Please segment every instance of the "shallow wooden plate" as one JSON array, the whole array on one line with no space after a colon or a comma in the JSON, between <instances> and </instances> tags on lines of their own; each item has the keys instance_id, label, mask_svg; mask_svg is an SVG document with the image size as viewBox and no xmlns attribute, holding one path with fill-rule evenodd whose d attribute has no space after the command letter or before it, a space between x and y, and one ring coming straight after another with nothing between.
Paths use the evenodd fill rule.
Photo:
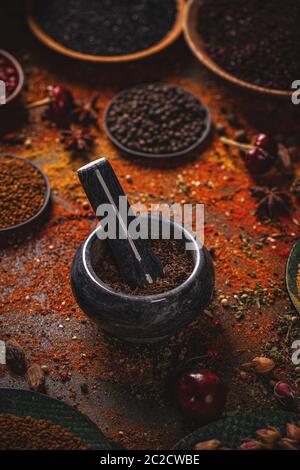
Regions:
<instances>
[{"instance_id":1,"label":"shallow wooden plate","mask_svg":"<svg viewBox=\"0 0 300 470\"><path fill-rule=\"evenodd\" d=\"M197 29L197 25L201 7L206 0L189 0L184 17L184 32L185 38L191 50L198 60L215 74L227 81L244 89L264 96L283 98L290 98L293 92L285 90L279 90L262 87L240 79L229 73L215 62L212 59L205 49L204 41L203 40Z\"/></svg>"},{"instance_id":2,"label":"shallow wooden plate","mask_svg":"<svg viewBox=\"0 0 300 470\"><path fill-rule=\"evenodd\" d=\"M34 15L35 0L27 0L27 21L30 28L34 35L43 43L48 47L59 53L79 60L102 63L116 63L133 61L148 57L158 53L173 43L178 38L182 31L184 13L186 5L186 0L176 0L177 4L177 17L172 29L169 32L162 40L153 46L145 50L130 54L114 56L103 56L87 54L70 49L64 46L50 37L49 35L44 32Z\"/></svg>"}]
</instances>

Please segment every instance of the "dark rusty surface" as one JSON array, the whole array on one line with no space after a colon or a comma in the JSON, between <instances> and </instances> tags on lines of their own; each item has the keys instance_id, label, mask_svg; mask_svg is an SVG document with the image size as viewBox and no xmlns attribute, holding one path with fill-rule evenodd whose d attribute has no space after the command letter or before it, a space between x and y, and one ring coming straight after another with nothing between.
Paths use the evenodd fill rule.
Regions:
<instances>
[{"instance_id":1,"label":"dark rusty surface","mask_svg":"<svg viewBox=\"0 0 300 470\"><path fill-rule=\"evenodd\" d=\"M24 135L25 144L17 145L0 143L0 150L29 158L41 166L50 179L53 197L51 218L19 243L2 250L0 256L0 339L16 338L23 346L30 361L48 366L47 393L77 407L99 425L105 434L131 448L169 448L195 426L185 421L177 410L169 387L174 370L192 357L199 357L204 366L217 370L228 385L229 395L225 413L231 415L265 406L277 406L272 393L272 380L283 379L296 384L297 372L291 362L291 342L298 334L297 320L291 323L285 318L295 316L286 291L284 277L287 255L299 233L297 222L297 207L290 217L277 224L263 225L254 217L255 202L249 194L249 187L254 184L237 153L226 151L213 131L205 146L191 158L163 162L124 158L111 146L103 131L94 131L97 138L94 150L85 158L65 152L60 141L60 132L42 120L40 111L31 112L26 121L13 111L1 109L1 122L12 123L13 130ZM161 345L145 347L124 344L98 331L77 307L71 292L69 280L70 265L76 250L95 225L91 209L85 209L85 197L76 176L76 168L100 156L108 157L133 202L204 202L206 209L206 245L214 250L217 282L215 299L205 314L176 337ZM68 60L44 48L30 33L19 10L21 2L14 2L11 6L0 6L4 13L0 21L7 26L0 34L1 46L14 53L24 67L27 86L22 95L23 102L43 98L45 86L54 83L62 83L71 88L77 98L88 98L97 93L101 107L100 126L105 107L115 93L131 85L152 80L163 80L183 86L197 95L211 110L214 124L221 123L232 138L236 130L230 115L235 114L250 138L256 130L271 130L274 134L291 137L299 128L299 109L288 102L270 102L243 93L217 80L198 63L181 40L157 58L121 66L96 66ZM277 368L274 377L262 380L250 374L243 375L238 367L242 362L267 352L276 360ZM26 378L12 376L4 366L0 366L0 386L28 389ZM271 175L265 180L288 187L281 176ZM220 295L228 296L230 308L221 307ZM244 309L240 319L236 313L239 303ZM263 237L264 242L259 250L254 247ZM248 300L240 299L248 288ZM261 285L258 295L256 283Z\"/></svg>"}]
</instances>

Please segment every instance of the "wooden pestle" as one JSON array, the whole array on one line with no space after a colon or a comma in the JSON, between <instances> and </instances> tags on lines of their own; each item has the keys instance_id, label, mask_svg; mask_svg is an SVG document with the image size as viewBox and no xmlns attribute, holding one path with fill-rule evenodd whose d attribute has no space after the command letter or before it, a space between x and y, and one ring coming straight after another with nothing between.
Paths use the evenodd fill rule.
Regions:
<instances>
[{"instance_id":1,"label":"wooden pestle","mask_svg":"<svg viewBox=\"0 0 300 470\"><path fill-rule=\"evenodd\" d=\"M106 158L101 158L82 167L78 171L78 176L88 198L100 222L108 215L106 214L97 214L98 207L103 204L110 204L113 215L116 219L116 237L114 238L108 235L107 239L115 261L117 265L123 281L133 288L152 283L155 279L164 275L162 265L159 259L150 247L148 241L142 238L133 239L128 230L130 223L136 219L127 199L124 199L124 206L127 211L127 222L123 216L122 211L120 211L120 195L125 198L125 194L118 179L112 167Z\"/></svg>"}]
</instances>

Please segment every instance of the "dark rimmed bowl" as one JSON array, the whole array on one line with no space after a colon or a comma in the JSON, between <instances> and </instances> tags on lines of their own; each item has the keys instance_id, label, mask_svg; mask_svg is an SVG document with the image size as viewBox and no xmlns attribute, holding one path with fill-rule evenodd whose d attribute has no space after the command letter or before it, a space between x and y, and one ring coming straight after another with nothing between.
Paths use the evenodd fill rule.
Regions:
<instances>
[{"instance_id":1,"label":"dark rimmed bowl","mask_svg":"<svg viewBox=\"0 0 300 470\"><path fill-rule=\"evenodd\" d=\"M21 417L24 416L30 416L38 420L46 420L65 429L73 435L81 439L84 444L91 446L93 450L111 450L113 446L91 420L72 407L61 401L40 393L30 391L4 388L0 390L0 414L9 414Z\"/></svg>"},{"instance_id":2,"label":"dark rimmed bowl","mask_svg":"<svg viewBox=\"0 0 300 470\"><path fill-rule=\"evenodd\" d=\"M181 87L176 85L168 84L164 83L164 86L171 88L178 88L182 90L187 94L192 96L197 100L199 104L206 114L205 125L205 129L203 133L199 139L193 144L189 147L183 150L175 152L158 154L142 152L133 150L128 147L124 145L116 139L111 131L107 121L108 120L108 116L114 104L122 95L127 93L130 89L124 90L115 96L112 101L108 105L104 114L104 128L110 140L114 145L117 148L122 152L127 155L138 157L147 158L173 158L185 156L190 154L201 146L207 137L211 129L211 116L209 110L205 104L195 95L189 91ZM141 88L145 87L150 84L146 84L138 85L132 88Z\"/></svg>"},{"instance_id":3,"label":"dark rimmed bowl","mask_svg":"<svg viewBox=\"0 0 300 470\"><path fill-rule=\"evenodd\" d=\"M11 239L13 237L26 233L32 229L34 225L40 222L47 213L49 209L51 201L51 191L49 182L47 177L43 171L34 163L29 160L14 155L6 154L0 154L2 158L4 157L26 161L29 165L33 166L40 174L43 180L45 185L44 202L38 211L38 212L28 219L18 224L4 228L0 228L0 246L7 244Z\"/></svg>"},{"instance_id":4,"label":"dark rimmed bowl","mask_svg":"<svg viewBox=\"0 0 300 470\"><path fill-rule=\"evenodd\" d=\"M183 231L183 240L191 242L193 247L191 253L194 263L194 270L187 280L177 287L162 294L146 296L128 295L114 290L97 276L93 267L101 258L102 254L107 248L106 241L100 240L96 235L103 230L100 226L93 232L78 250L73 261L71 272L71 282L73 293L81 309L96 323L103 329L114 336L129 342L150 343L162 341L176 333L189 323L197 318L200 313L205 309L212 297L214 286L214 271L212 261L205 247L199 246L199 242L195 240L193 234L174 221L153 216L143 216L159 221L174 230Z\"/></svg>"},{"instance_id":5,"label":"dark rimmed bowl","mask_svg":"<svg viewBox=\"0 0 300 470\"><path fill-rule=\"evenodd\" d=\"M296 413L277 410L262 409L252 413L247 413L237 416L224 418L213 422L198 429L181 440L173 447L173 450L193 450L197 443L212 439L216 439L221 441L223 447L227 447L235 449L241 445L244 439L256 439L256 430L263 428L274 427L278 429L281 433L285 432L286 423L293 423L297 425L300 419L300 415Z\"/></svg>"},{"instance_id":6,"label":"dark rimmed bowl","mask_svg":"<svg viewBox=\"0 0 300 470\"><path fill-rule=\"evenodd\" d=\"M295 244L290 252L286 268L286 282L288 291L291 299L298 313L300 313L300 294L298 289L297 280L298 274L300 271L300 238Z\"/></svg>"},{"instance_id":7,"label":"dark rimmed bowl","mask_svg":"<svg viewBox=\"0 0 300 470\"><path fill-rule=\"evenodd\" d=\"M2 55L10 61L18 72L18 83L16 88L12 94L6 98L6 105L11 102L18 96L22 89L24 84L24 73L22 68L20 64L15 57L6 51L2 49L0 49L0 56ZM3 104L0 108L4 106Z\"/></svg>"}]
</instances>

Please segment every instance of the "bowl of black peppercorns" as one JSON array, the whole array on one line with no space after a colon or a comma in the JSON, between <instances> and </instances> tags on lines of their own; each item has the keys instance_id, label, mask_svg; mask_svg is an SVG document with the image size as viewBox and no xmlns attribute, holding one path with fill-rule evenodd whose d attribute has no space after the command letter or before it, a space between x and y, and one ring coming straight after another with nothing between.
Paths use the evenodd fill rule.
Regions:
<instances>
[{"instance_id":1,"label":"bowl of black peppercorns","mask_svg":"<svg viewBox=\"0 0 300 470\"><path fill-rule=\"evenodd\" d=\"M159 158L179 157L189 154L200 146L208 135L211 127L211 120L209 111L199 98L181 87L164 83L151 83L136 86L122 92L113 99L107 108L104 117L104 127L112 143L122 152L131 156Z\"/></svg>"},{"instance_id":2,"label":"bowl of black peppercorns","mask_svg":"<svg viewBox=\"0 0 300 470\"><path fill-rule=\"evenodd\" d=\"M160 52L176 40L182 31L185 0L122 0L90 0L86 2L79 0L49 0L45 2L30 0L28 4L28 13L27 18L28 24L34 35L48 47L66 56L85 61L109 63L125 62L144 58Z\"/></svg>"}]
</instances>

